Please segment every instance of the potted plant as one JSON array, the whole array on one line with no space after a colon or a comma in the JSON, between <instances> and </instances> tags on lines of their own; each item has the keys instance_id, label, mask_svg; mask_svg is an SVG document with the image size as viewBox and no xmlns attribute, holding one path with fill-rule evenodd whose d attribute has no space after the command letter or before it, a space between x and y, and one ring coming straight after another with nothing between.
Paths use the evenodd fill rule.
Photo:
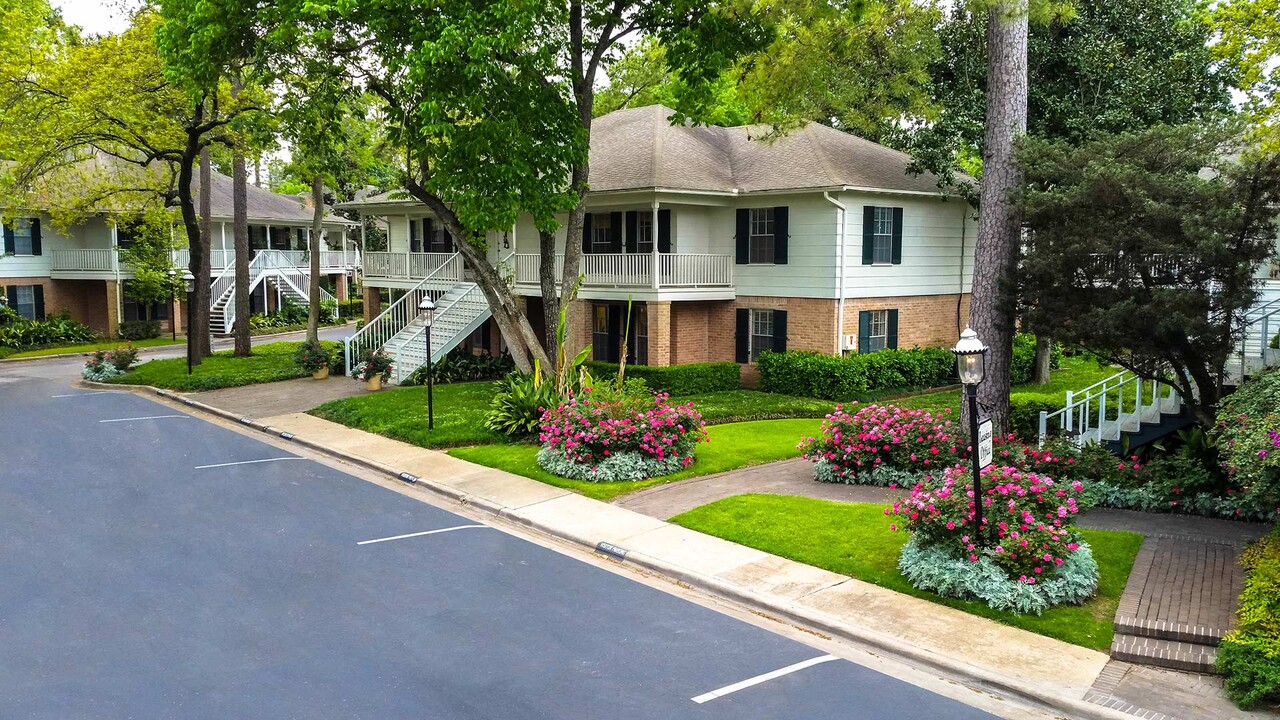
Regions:
<instances>
[{"instance_id":1,"label":"potted plant","mask_svg":"<svg viewBox=\"0 0 1280 720\"><path fill-rule=\"evenodd\" d=\"M311 373L314 379L321 380L328 377L331 359L329 353L319 341L308 341L301 344L295 354L295 361L305 370Z\"/></svg>"},{"instance_id":2,"label":"potted plant","mask_svg":"<svg viewBox=\"0 0 1280 720\"><path fill-rule=\"evenodd\" d=\"M384 381L390 377L392 364L392 357L380 349L367 352L362 362L357 368L356 379L365 382L369 390L380 390Z\"/></svg>"}]
</instances>

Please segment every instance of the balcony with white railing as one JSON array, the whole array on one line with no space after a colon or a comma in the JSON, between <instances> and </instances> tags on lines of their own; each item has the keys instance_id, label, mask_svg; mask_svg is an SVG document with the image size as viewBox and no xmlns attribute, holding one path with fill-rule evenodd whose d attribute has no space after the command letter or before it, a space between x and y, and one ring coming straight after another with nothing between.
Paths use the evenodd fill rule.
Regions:
<instances>
[{"instance_id":1,"label":"balcony with white railing","mask_svg":"<svg viewBox=\"0 0 1280 720\"><path fill-rule=\"evenodd\" d=\"M371 252L364 253L363 264L364 276L369 279L408 281L419 281L435 272L446 263L460 263L456 254L448 253Z\"/></svg>"},{"instance_id":2,"label":"balcony with white railing","mask_svg":"<svg viewBox=\"0 0 1280 720\"><path fill-rule=\"evenodd\" d=\"M635 293L707 295L708 299L732 298L734 293L734 258L729 255L678 253L591 253L582 255L580 271L583 277L582 289L588 297L594 295L602 297L620 292ZM539 286L540 254L517 254L512 258L517 289L536 290ZM558 279L563 269L563 255L557 255L555 272Z\"/></svg>"},{"instance_id":3,"label":"balcony with white railing","mask_svg":"<svg viewBox=\"0 0 1280 720\"><path fill-rule=\"evenodd\" d=\"M132 277L132 269L118 257L117 251L112 248L96 248L92 249L53 249L51 268L55 277L74 278L104 278L113 276L118 272L124 277ZM326 274L337 274L345 271L346 267L359 267L361 260L359 253L353 250L343 251L323 250L320 256L322 272ZM210 251L210 269L215 274L234 265L236 251L215 248ZM274 256L305 270L309 267L310 257L308 251L289 251L271 250ZM188 268L190 263L190 251L186 249L171 250L171 258L175 268ZM263 251L253 250L251 254L254 258Z\"/></svg>"}]
</instances>

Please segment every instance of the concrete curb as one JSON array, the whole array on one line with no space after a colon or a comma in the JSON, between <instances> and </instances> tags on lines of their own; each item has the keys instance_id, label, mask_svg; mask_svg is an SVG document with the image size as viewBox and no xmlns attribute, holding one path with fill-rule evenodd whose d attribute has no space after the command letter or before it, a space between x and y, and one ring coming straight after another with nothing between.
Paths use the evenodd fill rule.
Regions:
<instances>
[{"instance_id":1,"label":"concrete curb","mask_svg":"<svg viewBox=\"0 0 1280 720\"><path fill-rule=\"evenodd\" d=\"M0 358L0 363L16 363L40 361L54 359L62 359L82 357L92 354L92 350L78 352L17 358ZM140 356L151 352L186 346L185 341L163 345L138 348ZM258 335L252 335L250 339L270 339L305 333L305 329ZM340 325L323 326L321 330L346 327L354 324L349 321Z\"/></svg>"},{"instance_id":2,"label":"concrete curb","mask_svg":"<svg viewBox=\"0 0 1280 720\"><path fill-rule=\"evenodd\" d=\"M495 516L585 548L622 562L628 562L665 577L737 602L752 610L814 629L831 636L850 641L951 676L969 685L994 691L1054 711L1065 711L1076 717L1088 720L1131 720L1135 715L1078 698L1041 692L1038 688L990 675L980 666L932 654L872 629L848 625L829 615L756 593L746 588L705 575L639 552L634 552L523 516L518 509L499 505L486 499L469 496L453 488L371 460L328 447L299 436L203 403L169 390L147 386L128 386L82 381L81 386L97 389L118 390L157 395L211 415L249 427L428 491L436 495L489 513Z\"/></svg>"}]
</instances>

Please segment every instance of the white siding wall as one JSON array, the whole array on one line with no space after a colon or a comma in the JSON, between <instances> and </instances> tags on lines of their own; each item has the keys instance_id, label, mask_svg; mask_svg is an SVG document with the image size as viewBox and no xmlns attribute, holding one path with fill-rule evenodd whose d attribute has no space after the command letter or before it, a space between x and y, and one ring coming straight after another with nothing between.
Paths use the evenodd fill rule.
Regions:
<instances>
[{"instance_id":1,"label":"white siding wall","mask_svg":"<svg viewBox=\"0 0 1280 720\"><path fill-rule=\"evenodd\" d=\"M41 214L40 219L42 254L38 256L10 256L0 255L0 277L49 277L51 273L53 254L55 250L111 248L111 230L103 217L94 217L63 232L55 228L49 216Z\"/></svg>"},{"instance_id":2,"label":"white siding wall","mask_svg":"<svg viewBox=\"0 0 1280 720\"><path fill-rule=\"evenodd\" d=\"M800 195L747 197L739 201L738 208L789 206L789 221L788 262L784 265L734 265L735 283L738 295L819 298L833 298L837 296L836 276L836 256L838 229L836 208L818 193ZM713 252L735 255L736 250L736 214L734 208L715 209L712 214Z\"/></svg>"},{"instance_id":3,"label":"white siding wall","mask_svg":"<svg viewBox=\"0 0 1280 720\"><path fill-rule=\"evenodd\" d=\"M964 201L900 196L845 193L839 198L848 208L846 239L847 297L875 297L950 294L970 291L973 268L973 249L977 239L977 223L971 219L972 211ZM902 263L898 265L862 265L862 240L863 208L868 206L903 207Z\"/></svg>"},{"instance_id":4,"label":"white siding wall","mask_svg":"<svg viewBox=\"0 0 1280 720\"><path fill-rule=\"evenodd\" d=\"M409 252L410 249L408 235L408 224L404 215L391 215L386 218L388 226L388 250L391 252Z\"/></svg>"}]
</instances>

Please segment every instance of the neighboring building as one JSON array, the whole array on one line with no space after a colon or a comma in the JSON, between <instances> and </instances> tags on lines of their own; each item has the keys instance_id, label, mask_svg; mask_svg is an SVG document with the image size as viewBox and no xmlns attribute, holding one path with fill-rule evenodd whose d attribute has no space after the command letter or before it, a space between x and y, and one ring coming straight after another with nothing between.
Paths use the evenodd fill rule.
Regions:
<instances>
[{"instance_id":1,"label":"neighboring building","mask_svg":"<svg viewBox=\"0 0 1280 720\"><path fill-rule=\"evenodd\" d=\"M907 174L908 155L815 123L772 142L752 139L755 128L671 126L667 107L654 106L613 112L594 121L591 148L592 177L584 237L582 311L571 335L576 349L591 342L595 359L617 361L628 298L633 300L629 361L654 366L710 361L752 362L763 350L801 349L832 353L951 344L966 322L976 225L964 200L942 195L933 176ZM366 320L376 319L381 287L414 307L424 291L457 308L432 346L436 356L463 341L496 350L499 342L478 292L465 280L449 239L422 204L387 194L343 206L387 220L389 253L365 253ZM490 235L490 258L511 274L536 332L543 332L537 234L531 219L524 216L511 231ZM356 339L396 350L413 347L414 328L397 327L385 316Z\"/></svg>"},{"instance_id":2,"label":"neighboring building","mask_svg":"<svg viewBox=\"0 0 1280 720\"><path fill-rule=\"evenodd\" d=\"M168 331L172 309L168 302L142 306L129 297L127 288L134 271L120 259L117 250L130 244L129 232L117 226L114 218L107 214L95 215L63 233L54 228L46 211L11 212L3 228L3 253L0 257L0 285L8 305L27 318L42 318L64 312L108 337L115 335L121 320L158 319ZM280 195L250 186L247 193L250 247L255 252L268 249L305 271L312 210L297 198ZM234 273L234 244L230 177L215 173L211 198L213 230L212 276ZM346 238L346 229L357 224L331 214L325 221L327 249L321 256L322 272L333 277L341 293L346 285L340 279L360 258ZM255 283L252 304L256 313L274 307L279 297L268 290L266 282ZM174 263L181 272L189 264L188 250L174 250Z\"/></svg>"}]
</instances>

